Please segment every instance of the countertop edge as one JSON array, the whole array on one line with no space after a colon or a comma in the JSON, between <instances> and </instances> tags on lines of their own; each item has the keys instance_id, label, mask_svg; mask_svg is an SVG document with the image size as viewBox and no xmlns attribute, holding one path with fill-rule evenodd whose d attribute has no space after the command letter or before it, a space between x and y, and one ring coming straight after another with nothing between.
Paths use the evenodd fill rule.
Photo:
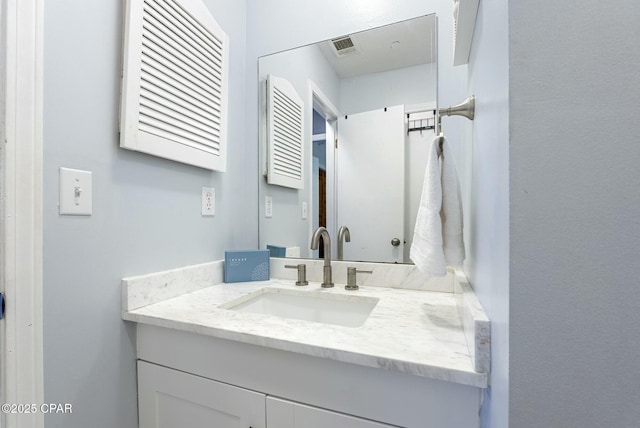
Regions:
<instances>
[{"instance_id":1,"label":"countertop edge","mask_svg":"<svg viewBox=\"0 0 640 428\"><path fill-rule=\"evenodd\" d=\"M138 314L133 311L122 311L122 320L209 336L259 346L321 358L327 358L337 361L386 370L399 372L431 379L481 388L488 388L488 377L486 373L463 371L455 369L410 362L358 353L279 339L275 339L259 335L237 332L225 329L200 325L142 314Z\"/></svg>"}]
</instances>

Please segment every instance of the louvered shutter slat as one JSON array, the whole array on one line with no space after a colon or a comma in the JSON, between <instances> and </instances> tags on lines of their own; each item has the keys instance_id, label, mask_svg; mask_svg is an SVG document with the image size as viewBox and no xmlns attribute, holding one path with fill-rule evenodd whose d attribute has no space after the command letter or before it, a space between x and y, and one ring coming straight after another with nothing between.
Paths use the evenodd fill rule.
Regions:
<instances>
[{"instance_id":1,"label":"louvered shutter slat","mask_svg":"<svg viewBox=\"0 0 640 428\"><path fill-rule=\"evenodd\" d=\"M215 112L220 112L220 104L215 99L211 99L206 93L198 88L193 86L178 75L174 74L169 70L163 70L163 66L149 56L143 59L141 81L141 87L151 90L155 89L163 89L170 93L180 97L186 101L195 105L198 110L205 110L210 109Z\"/></svg>"},{"instance_id":2,"label":"louvered shutter slat","mask_svg":"<svg viewBox=\"0 0 640 428\"><path fill-rule=\"evenodd\" d=\"M143 55L149 55L165 67L188 81L192 84L197 86L206 92L210 92L215 96L219 96L220 82L219 78L209 73L203 68L183 54L172 47L166 41L159 38L151 31L143 31L144 38L143 43L144 46ZM214 88L217 90L218 94L212 93Z\"/></svg>"},{"instance_id":3,"label":"louvered shutter slat","mask_svg":"<svg viewBox=\"0 0 640 428\"><path fill-rule=\"evenodd\" d=\"M167 19L159 12L150 6L148 13L145 17L145 21L150 24L154 28L161 32L165 37L172 40L183 49L188 52L192 61L198 63L198 65L212 73L220 73L220 68L215 66L215 64L210 64L207 60L207 56L216 56L219 63L221 58L219 49L207 49L202 44L194 43L189 37L189 30L182 25L177 24ZM163 30L163 28L167 29L170 31Z\"/></svg>"}]
</instances>

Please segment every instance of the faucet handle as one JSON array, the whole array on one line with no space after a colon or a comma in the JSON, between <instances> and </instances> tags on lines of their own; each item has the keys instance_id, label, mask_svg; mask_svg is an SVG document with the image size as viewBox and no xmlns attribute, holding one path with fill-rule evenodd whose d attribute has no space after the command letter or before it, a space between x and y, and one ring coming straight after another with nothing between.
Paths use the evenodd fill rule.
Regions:
<instances>
[{"instance_id":1,"label":"faucet handle","mask_svg":"<svg viewBox=\"0 0 640 428\"><path fill-rule=\"evenodd\" d=\"M358 270L354 267L348 267L347 270L347 284L345 285L345 289L348 290L356 290L360 289L356 282L356 277L357 273L365 273L369 274L373 273L373 270Z\"/></svg>"},{"instance_id":2,"label":"faucet handle","mask_svg":"<svg viewBox=\"0 0 640 428\"><path fill-rule=\"evenodd\" d=\"M298 286L304 286L308 285L308 282L306 278L306 265L304 264L298 264L296 265L286 265L283 267L290 269L297 269L298 277L298 279L295 284Z\"/></svg>"}]
</instances>

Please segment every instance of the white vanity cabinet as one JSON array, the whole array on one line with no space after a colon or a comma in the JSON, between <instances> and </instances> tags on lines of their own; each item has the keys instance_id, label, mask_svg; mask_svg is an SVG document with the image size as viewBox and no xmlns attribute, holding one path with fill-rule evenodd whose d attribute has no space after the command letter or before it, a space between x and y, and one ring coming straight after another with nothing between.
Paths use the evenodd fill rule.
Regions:
<instances>
[{"instance_id":1,"label":"white vanity cabinet","mask_svg":"<svg viewBox=\"0 0 640 428\"><path fill-rule=\"evenodd\" d=\"M387 370L316 357L183 331L138 323L136 336L138 360L138 383L140 428L183 428L208 426L242 428L371 428L394 427L419 428L479 428L480 388Z\"/></svg>"},{"instance_id":2,"label":"white vanity cabinet","mask_svg":"<svg viewBox=\"0 0 640 428\"><path fill-rule=\"evenodd\" d=\"M392 426L269 396L264 394L138 360L139 428L198 428L208 426L220 428L383 428Z\"/></svg>"},{"instance_id":3,"label":"white vanity cabinet","mask_svg":"<svg viewBox=\"0 0 640 428\"><path fill-rule=\"evenodd\" d=\"M263 394L142 361L138 361L138 386L139 424L140 428L197 428L209 426L219 428L265 428L265 395Z\"/></svg>"},{"instance_id":4,"label":"white vanity cabinet","mask_svg":"<svg viewBox=\"0 0 640 428\"><path fill-rule=\"evenodd\" d=\"M483 393L488 384L490 333L488 320L477 298L461 273L453 278L455 293L431 292L368 286L359 290L357 299L376 299L378 303L362 327L351 327L229 310L226 305L267 289L287 293L300 291L293 281L278 279L228 284L222 283L222 265L221 261L123 280L123 320L136 322L135 342L138 365L140 428L198 427L203 426L253 428L370 428L393 427L416 428L479 428ZM336 301L356 297L339 289L322 290L318 282L305 288L310 296L331 294ZM384 266L374 265L380 277L389 270ZM316 271L320 274L322 266L319 260Z\"/></svg>"}]
</instances>

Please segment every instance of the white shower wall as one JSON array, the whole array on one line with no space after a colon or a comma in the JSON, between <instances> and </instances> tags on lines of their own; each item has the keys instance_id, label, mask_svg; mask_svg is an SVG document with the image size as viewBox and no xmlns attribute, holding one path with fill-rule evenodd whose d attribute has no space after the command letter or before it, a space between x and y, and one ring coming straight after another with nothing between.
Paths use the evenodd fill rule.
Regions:
<instances>
[{"instance_id":1,"label":"white shower wall","mask_svg":"<svg viewBox=\"0 0 640 428\"><path fill-rule=\"evenodd\" d=\"M429 102L435 102L436 98L437 75L435 62L388 71L350 78L340 79L340 106L342 114L350 114L402 104L408 105Z\"/></svg>"}]
</instances>

